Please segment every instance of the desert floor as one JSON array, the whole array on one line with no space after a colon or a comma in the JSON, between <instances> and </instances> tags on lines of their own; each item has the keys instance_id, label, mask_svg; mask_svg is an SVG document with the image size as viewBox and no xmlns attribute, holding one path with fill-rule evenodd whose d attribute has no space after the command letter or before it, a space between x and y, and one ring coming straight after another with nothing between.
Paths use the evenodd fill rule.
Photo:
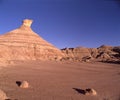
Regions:
<instances>
[{"instance_id":1,"label":"desert floor","mask_svg":"<svg viewBox=\"0 0 120 100\"><path fill-rule=\"evenodd\" d=\"M120 65L116 64L96 63L84 63L64 62L28 62L30 63L17 64L13 66L11 66L1 67L0 72L0 89L1 89L6 93L8 97L13 98L10 100L120 100ZM92 88L96 90L97 92L97 96L87 96L77 91L77 89L80 90L85 89L87 88ZM24 81L24 80L28 81L30 85L30 87L26 89L20 88L16 83L16 81Z\"/></svg>"}]
</instances>

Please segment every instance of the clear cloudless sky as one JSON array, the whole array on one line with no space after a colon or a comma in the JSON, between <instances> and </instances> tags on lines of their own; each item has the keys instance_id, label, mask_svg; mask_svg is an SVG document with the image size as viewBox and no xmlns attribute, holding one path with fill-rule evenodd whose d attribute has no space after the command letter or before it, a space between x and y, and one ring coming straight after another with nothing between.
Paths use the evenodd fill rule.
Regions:
<instances>
[{"instance_id":1,"label":"clear cloudless sky","mask_svg":"<svg viewBox=\"0 0 120 100\"><path fill-rule=\"evenodd\" d=\"M31 28L43 38L54 45L59 48L72 47L76 47L80 46L87 47L98 47L101 45L106 44L104 45L120 46L120 1L118 0L0 0L0 34L2 34L10 31L17 28L21 25L23 19L30 18L28 19L33 19L34 21Z\"/></svg>"}]
</instances>

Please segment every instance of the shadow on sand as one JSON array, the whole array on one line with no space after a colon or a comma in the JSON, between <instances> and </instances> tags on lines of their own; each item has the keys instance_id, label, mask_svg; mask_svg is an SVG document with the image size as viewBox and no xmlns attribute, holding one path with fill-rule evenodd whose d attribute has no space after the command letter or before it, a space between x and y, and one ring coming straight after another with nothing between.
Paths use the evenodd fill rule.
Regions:
<instances>
[{"instance_id":1,"label":"shadow on sand","mask_svg":"<svg viewBox=\"0 0 120 100\"><path fill-rule=\"evenodd\" d=\"M21 81L16 81L16 83L19 87L21 85Z\"/></svg>"},{"instance_id":2,"label":"shadow on sand","mask_svg":"<svg viewBox=\"0 0 120 100\"><path fill-rule=\"evenodd\" d=\"M81 94L85 95L85 90L76 88L73 88L74 90Z\"/></svg>"},{"instance_id":3,"label":"shadow on sand","mask_svg":"<svg viewBox=\"0 0 120 100\"><path fill-rule=\"evenodd\" d=\"M120 61L101 61L99 62L105 63L116 64L120 64Z\"/></svg>"}]
</instances>

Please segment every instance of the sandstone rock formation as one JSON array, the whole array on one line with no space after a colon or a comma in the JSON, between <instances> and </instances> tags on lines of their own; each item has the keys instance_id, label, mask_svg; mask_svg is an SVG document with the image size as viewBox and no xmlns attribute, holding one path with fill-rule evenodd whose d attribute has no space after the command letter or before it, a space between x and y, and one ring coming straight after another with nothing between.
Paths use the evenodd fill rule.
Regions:
<instances>
[{"instance_id":1,"label":"sandstone rock formation","mask_svg":"<svg viewBox=\"0 0 120 100\"><path fill-rule=\"evenodd\" d=\"M120 46L115 47L104 45L103 45L97 48L85 48L81 47L77 48L79 47L75 48L67 48L60 50L67 56L62 60L66 60L79 61L85 61L83 62L95 61L110 62L117 63L115 62L120 63Z\"/></svg>"},{"instance_id":2,"label":"sandstone rock formation","mask_svg":"<svg viewBox=\"0 0 120 100\"><path fill-rule=\"evenodd\" d=\"M3 63L12 64L10 63L14 64L14 61L23 60L21 61L32 60L53 60L60 61L58 60L65 61L63 60L72 61L80 61L84 62L97 61L110 62L112 61L120 63L120 46L115 47L103 45L97 48L87 48L83 47L71 48L65 48L61 50L58 49L54 46L42 38L36 33L31 29L31 25L33 21L29 19L25 19L20 27L16 29L2 35L0 35L0 65L4 66L3 65Z\"/></svg>"},{"instance_id":3,"label":"sandstone rock formation","mask_svg":"<svg viewBox=\"0 0 120 100\"><path fill-rule=\"evenodd\" d=\"M61 59L63 55L61 51L51 44L47 42L47 41L42 38L36 33L31 29L32 20L26 19L24 21L23 19L23 24L18 28L2 35L0 35L0 59L1 63L4 62L9 61L13 60L11 61L20 60L52 60Z\"/></svg>"},{"instance_id":4,"label":"sandstone rock formation","mask_svg":"<svg viewBox=\"0 0 120 100\"><path fill-rule=\"evenodd\" d=\"M89 48L80 47L76 47L78 48L66 48L62 49L62 51L65 55L65 57L66 55L65 60L80 61L81 61L83 57L87 57L85 56L91 57L91 55L88 49Z\"/></svg>"},{"instance_id":5,"label":"sandstone rock formation","mask_svg":"<svg viewBox=\"0 0 120 100\"><path fill-rule=\"evenodd\" d=\"M96 59L100 60L101 61L120 61L120 52L119 54L120 50L119 52L120 49L117 49L118 47L114 47L110 46L103 45L101 46L98 48L97 47L98 52L98 56L97 54ZM115 48L116 48L118 51L115 50Z\"/></svg>"}]
</instances>

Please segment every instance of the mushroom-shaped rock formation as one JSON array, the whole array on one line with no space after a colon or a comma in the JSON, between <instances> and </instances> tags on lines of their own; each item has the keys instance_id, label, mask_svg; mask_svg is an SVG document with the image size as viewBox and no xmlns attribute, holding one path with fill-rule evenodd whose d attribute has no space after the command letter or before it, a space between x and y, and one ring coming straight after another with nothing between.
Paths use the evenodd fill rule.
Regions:
<instances>
[{"instance_id":1,"label":"mushroom-shaped rock formation","mask_svg":"<svg viewBox=\"0 0 120 100\"><path fill-rule=\"evenodd\" d=\"M23 26L31 27L31 25L33 21L34 20L26 19L24 20L23 21Z\"/></svg>"},{"instance_id":2,"label":"mushroom-shaped rock formation","mask_svg":"<svg viewBox=\"0 0 120 100\"><path fill-rule=\"evenodd\" d=\"M23 24L18 28L2 35L0 37L0 59L13 60L53 60L57 59L58 60L57 58L61 59L64 55L61 51L51 44L42 38L36 33L31 29L31 25L33 21L28 19L24 19L26 20L23 20Z\"/></svg>"}]
</instances>

